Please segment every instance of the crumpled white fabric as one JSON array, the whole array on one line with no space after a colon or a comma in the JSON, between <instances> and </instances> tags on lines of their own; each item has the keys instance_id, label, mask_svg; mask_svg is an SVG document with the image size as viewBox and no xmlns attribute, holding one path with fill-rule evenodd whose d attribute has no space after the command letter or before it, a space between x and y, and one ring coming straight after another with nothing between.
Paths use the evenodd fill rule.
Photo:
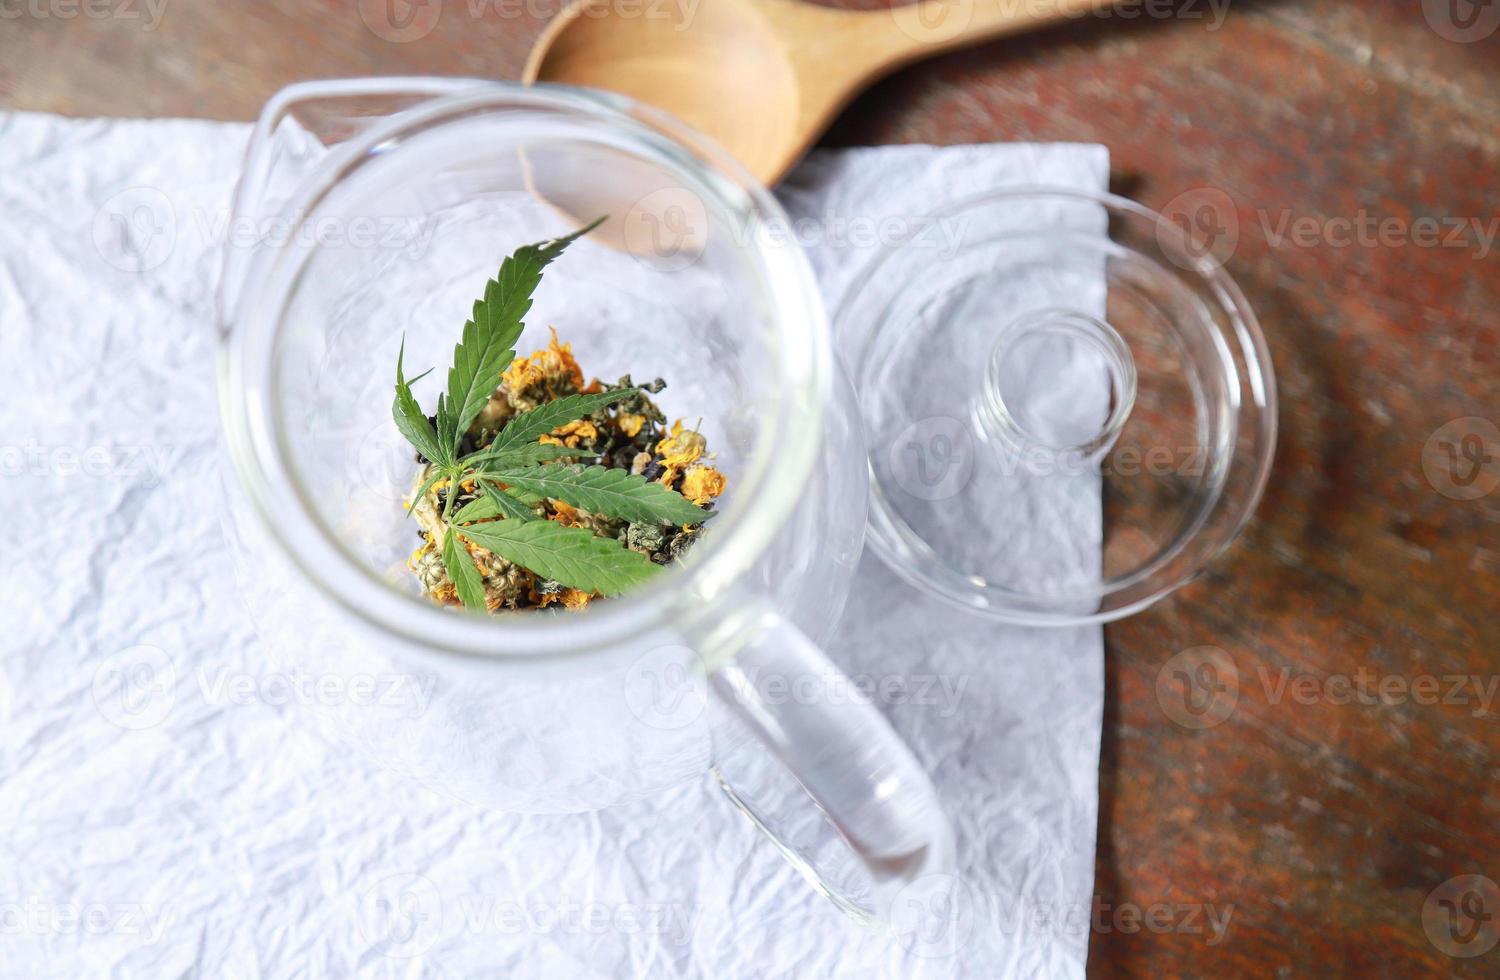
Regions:
<instances>
[{"instance_id":1,"label":"crumpled white fabric","mask_svg":"<svg viewBox=\"0 0 1500 980\"><path fill-rule=\"evenodd\" d=\"M77 120L16 113L0 116L0 537L0 652L0 975L29 977L122 976L882 977L1081 976L1091 908L1102 697L1102 633L1097 627L1036 631L966 619L905 587L867 554L833 656L849 674L934 679L920 698L913 684L881 706L933 776L957 831L962 892L944 919L958 942L899 941L858 928L809 888L748 824L731 815L708 775L645 802L583 815L518 816L464 806L333 750L310 732L294 692L266 673L256 634L238 600L220 529L212 292L247 125L183 121ZM922 213L977 190L1035 183L1103 190L1108 159L1100 146L994 146L821 151L789 179L783 197L794 215ZM826 223L804 237L830 296L874 246L830 233ZM174 220L158 227L148 206L164 194Z\"/></svg>"}]
</instances>

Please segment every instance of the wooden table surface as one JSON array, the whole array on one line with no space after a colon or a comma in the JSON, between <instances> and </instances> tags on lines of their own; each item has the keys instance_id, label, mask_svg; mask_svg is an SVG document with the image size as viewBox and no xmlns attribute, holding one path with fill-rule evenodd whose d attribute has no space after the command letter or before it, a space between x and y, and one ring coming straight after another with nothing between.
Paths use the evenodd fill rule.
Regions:
<instances>
[{"instance_id":1,"label":"wooden table surface","mask_svg":"<svg viewBox=\"0 0 1500 980\"><path fill-rule=\"evenodd\" d=\"M1282 394L1281 437L1271 488L1243 538L1202 580L1147 613L1107 628L1107 692L1091 973L1100 975L1489 976L1500 974L1500 950L1458 958L1492 934L1500 903L1473 874L1500 880L1500 697L1485 699L1500 682L1500 469L1500 104L1500 4L1470 7L1467 0L1219 0L1175 0L1123 17L1090 20L913 66L875 86L846 113L827 139L833 144L1079 139L1109 146L1115 189L1159 209L1211 193L1238 238L1229 266L1264 322ZM391 42L369 27L386 1L107 0L108 18L64 17L69 0L2 0L0 13L0 106L77 115L188 116L250 120L278 87L308 77L428 73L517 78L531 42L561 0L453 1L421 40ZM1190 930L1180 904L1234 906L1223 940ZM1171 673L1204 645L1227 653L1212 672ZM1171 903L1171 931L1157 932L1130 914Z\"/></svg>"}]
</instances>

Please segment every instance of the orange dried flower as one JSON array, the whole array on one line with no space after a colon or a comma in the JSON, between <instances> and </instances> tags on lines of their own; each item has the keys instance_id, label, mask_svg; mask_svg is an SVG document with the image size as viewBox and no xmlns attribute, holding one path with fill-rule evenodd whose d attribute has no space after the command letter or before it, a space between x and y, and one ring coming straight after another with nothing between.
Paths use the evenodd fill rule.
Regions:
<instances>
[{"instance_id":1,"label":"orange dried flower","mask_svg":"<svg viewBox=\"0 0 1500 980\"><path fill-rule=\"evenodd\" d=\"M568 527L576 527L584 525L578 509L560 500L553 500L552 505L555 511L548 519Z\"/></svg>"},{"instance_id":2,"label":"orange dried flower","mask_svg":"<svg viewBox=\"0 0 1500 980\"><path fill-rule=\"evenodd\" d=\"M572 353L571 343L559 344L555 328L549 327L551 337L548 346L525 357L517 357L502 373L502 379L512 392L518 394L539 386L543 387L547 394L555 396L561 390L579 391L584 387L583 375ZM569 384L560 384L565 379Z\"/></svg>"},{"instance_id":3,"label":"orange dried flower","mask_svg":"<svg viewBox=\"0 0 1500 980\"><path fill-rule=\"evenodd\" d=\"M552 436L562 439L558 444L571 448L576 448L585 440L592 440L597 439L599 434L595 425L587 419L579 419L553 430Z\"/></svg>"},{"instance_id":4,"label":"orange dried flower","mask_svg":"<svg viewBox=\"0 0 1500 980\"><path fill-rule=\"evenodd\" d=\"M680 492L695 504L701 506L721 494L725 489L727 481L723 474L712 467L701 465L690 468L685 475Z\"/></svg>"},{"instance_id":5,"label":"orange dried flower","mask_svg":"<svg viewBox=\"0 0 1500 980\"><path fill-rule=\"evenodd\" d=\"M662 456L663 473L659 481L661 484L669 486L673 484L683 469L698 461L703 455L706 449L706 440L701 434L693 430L685 430L680 419L674 422L668 436L657 443L656 452Z\"/></svg>"}]
</instances>

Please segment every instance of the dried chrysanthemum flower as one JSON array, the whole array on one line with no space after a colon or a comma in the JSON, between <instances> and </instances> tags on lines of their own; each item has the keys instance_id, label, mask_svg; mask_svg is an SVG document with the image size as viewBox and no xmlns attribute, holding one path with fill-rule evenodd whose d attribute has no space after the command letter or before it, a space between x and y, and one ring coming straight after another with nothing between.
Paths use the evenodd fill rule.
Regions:
<instances>
[{"instance_id":1,"label":"dried chrysanthemum flower","mask_svg":"<svg viewBox=\"0 0 1500 980\"><path fill-rule=\"evenodd\" d=\"M709 502L721 494L727 485L727 480L717 469L704 465L697 465L689 468L683 479L680 491L687 499L700 506Z\"/></svg>"},{"instance_id":2,"label":"dried chrysanthemum flower","mask_svg":"<svg viewBox=\"0 0 1500 980\"><path fill-rule=\"evenodd\" d=\"M673 425L669 435L657 443L655 450L663 470L658 479L663 485L672 486L685 469L706 455L706 439L698 431L685 429L680 418Z\"/></svg>"},{"instance_id":3,"label":"dried chrysanthemum flower","mask_svg":"<svg viewBox=\"0 0 1500 980\"><path fill-rule=\"evenodd\" d=\"M549 328L551 336L548 346L526 357L516 357L502 374L502 386L508 403L515 411L526 411L553 399L580 392L584 389L583 375L572 353L571 344L559 344L555 328Z\"/></svg>"}]
</instances>

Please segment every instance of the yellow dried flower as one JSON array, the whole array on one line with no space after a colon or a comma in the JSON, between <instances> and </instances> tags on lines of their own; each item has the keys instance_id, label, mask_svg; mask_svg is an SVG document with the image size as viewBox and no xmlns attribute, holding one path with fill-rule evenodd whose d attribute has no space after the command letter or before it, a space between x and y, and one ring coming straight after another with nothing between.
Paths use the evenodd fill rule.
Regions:
<instances>
[{"instance_id":1,"label":"yellow dried flower","mask_svg":"<svg viewBox=\"0 0 1500 980\"><path fill-rule=\"evenodd\" d=\"M593 440L598 438L598 430L592 422L586 419L573 421L553 430L552 435L562 440L557 444L576 449L584 440Z\"/></svg>"},{"instance_id":2,"label":"yellow dried flower","mask_svg":"<svg viewBox=\"0 0 1500 980\"><path fill-rule=\"evenodd\" d=\"M571 351L571 343L559 344L555 328L549 327L551 337L548 346L527 356L515 358L502 373L502 378L512 397L512 401L548 400L563 393L580 391L584 386L583 375ZM533 399L532 389L542 388L539 399Z\"/></svg>"},{"instance_id":3,"label":"yellow dried flower","mask_svg":"<svg viewBox=\"0 0 1500 980\"><path fill-rule=\"evenodd\" d=\"M662 456L663 473L658 482L671 487L683 469L698 461L703 455L706 449L706 440L699 432L692 430L685 430L680 419L674 422L668 436L657 443L656 452Z\"/></svg>"},{"instance_id":4,"label":"yellow dried flower","mask_svg":"<svg viewBox=\"0 0 1500 980\"><path fill-rule=\"evenodd\" d=\"M685 430L680 419L674 422L670 434L656 445L656 452L663 456L663 464L667 466L683 467L697 461L706 449L706 440L701 434L693 430Z\"/></svg>"},{"instance_id":5,"label":"yellow dried flower","mask_svg":"<svg viewBox=\"0 0 1500 980\"><path fill-rule=\"evenodd\" d=\"M712 467L700 464L689 469L685 475L680 493L695 504L702 506L722 493L726 487L727 481L723 474Z\"/></svg>"},{"instance_id":6,"label":"yellow dried flower","mask_svg":"<svg viewBox=\"0 0 1500 980\"><path fill-rule=\"evenodd\" d=\"M583 526L584 522L578 509L560 500L555 500L551 502L555 512L547 518L564 526L573 527Z\"/></svg>"}]
</instances>

